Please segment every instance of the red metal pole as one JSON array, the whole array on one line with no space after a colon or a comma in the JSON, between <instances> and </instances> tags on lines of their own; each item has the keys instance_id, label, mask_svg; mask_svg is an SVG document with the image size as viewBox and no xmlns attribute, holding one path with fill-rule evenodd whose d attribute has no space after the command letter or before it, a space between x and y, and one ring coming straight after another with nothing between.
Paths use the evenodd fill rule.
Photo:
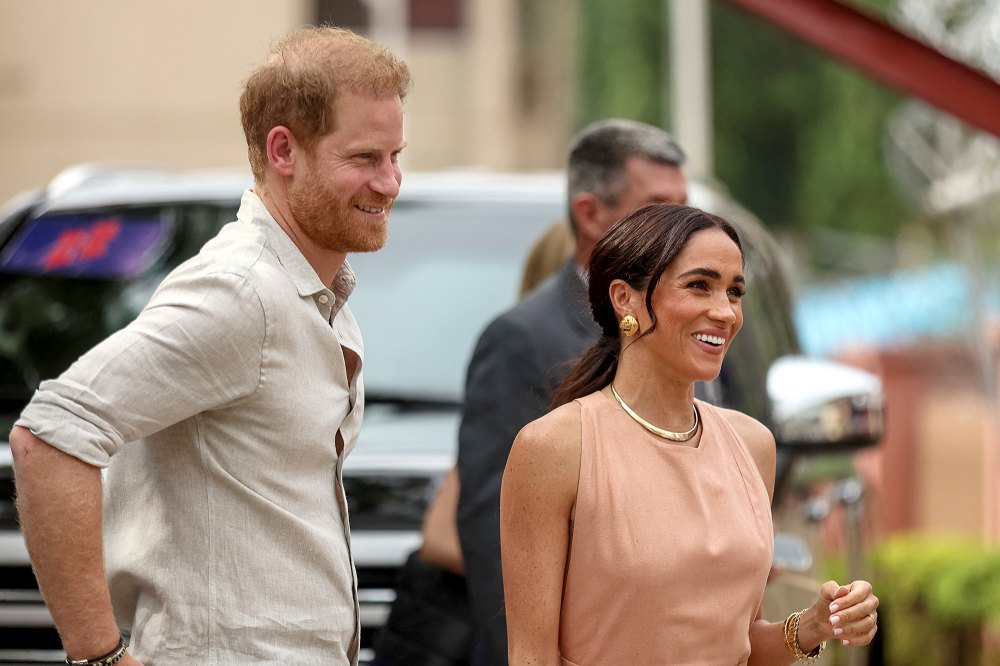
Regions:
<instances>
[{"instance_id":1,"label":"red metal pole","mask_svg":"<svg viewBox=\"0 0 1000 666\"><path fill-rule=\"evenodd\" d=\"M853 66L882 83L925 101L980 129L1000 137L1000 84L987 76L902 33L884 21L863 13L836 0L723 0L730 4L746 10L809 43L828 54Z\"/></svg>"}]
</instances>

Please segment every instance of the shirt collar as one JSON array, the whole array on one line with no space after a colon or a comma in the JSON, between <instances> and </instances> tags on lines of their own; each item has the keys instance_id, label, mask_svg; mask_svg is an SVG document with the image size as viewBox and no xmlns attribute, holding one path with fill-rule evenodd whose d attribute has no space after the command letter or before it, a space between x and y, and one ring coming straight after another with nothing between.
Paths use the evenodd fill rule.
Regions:
<instances>
[{"instance_id":1,"label":"shirt collar","mask_svg":"<svg viewBox=\"0 0 1000 666\"><path fill-rule=\"evenodd\" d=\"M295 243L275 220L262 201L256 193L248 189L243 194L237 218L261 231L267 240L280 264L284 267L301 297L311 297L322 292L332 292L336 298L333 315L346 302L356 285L355 274L346 260L336 274L330 288L324 285Z\"/></svg>"}]
</instances>

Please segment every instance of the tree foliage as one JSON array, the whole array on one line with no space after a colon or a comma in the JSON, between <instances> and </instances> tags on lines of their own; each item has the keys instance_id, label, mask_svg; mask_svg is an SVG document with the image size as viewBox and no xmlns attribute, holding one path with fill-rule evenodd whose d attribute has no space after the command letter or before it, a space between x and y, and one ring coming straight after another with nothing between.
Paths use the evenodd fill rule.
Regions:
<instances>
[{"instance_id":1,"label":"tree foliage","mask_svg":"<svg viewBox=\"0 0 1000 666\"><path fill-rule=\"evenodd\" d=\"M711 6L713 94L716 175L738 199L774 228L802 231L820 227L890 235L912 216L883 166L882 139L886 119L900 98L894 93L757 18L719 1ZM667 35L663 26L664 0L583 0L581 106L581 124L611 115L658 123L663 116L662 64ZM855 0L861 9L883 14L890 0Z\"/></svg>"},{"instance_id":2,"label":"tree foliage","mask_svg":"<svg viewBox=\"0 0 1000 666\"><path fill-rule=\"evenodd\" d=\"M581 0L582 7L581 54L582 72L580 114L581 126L594 120L610 117L623 117L660 125L661 115L662 68L661 63L662 26L660 19L662 0L617 0L613 3L602 0Z\"/></svg>"},{"instance_id":3,"label":"tree foliage","mask_svg":"<svg viewBox=\"0 0 1000 666\"><path fill-rule=\"evenodd\" d=\"M1000 626L1000 550L994 545L959 537L911 534L893 537L879 546L874 555L876 591L881 600L878 614L885 618L887 654L890 663L916 666L950 664L996 664L1000 654L1000 643L996 642ZM993 636L995 640L983 644L984 630Z\"/></svg>"}]
</instances>

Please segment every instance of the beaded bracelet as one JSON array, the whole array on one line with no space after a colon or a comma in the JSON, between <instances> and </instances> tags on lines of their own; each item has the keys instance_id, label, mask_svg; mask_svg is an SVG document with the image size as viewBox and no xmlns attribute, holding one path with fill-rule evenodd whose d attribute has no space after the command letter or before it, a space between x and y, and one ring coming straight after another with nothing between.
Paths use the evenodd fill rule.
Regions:
<instances>
[{"instance_id":1,"label":"beaded bracelet","mask_svg":"<svg viewBox=\"0 0 1000 666\"><path fill-rule=\"evenodd\" d=\"M123 637L120 637L119 641L113 650L106 654L92 659L76 660L66 659L64 663L77 666L112 666L122 660L125 656L127 649L127 645Z\"/></svg>"},{"instance_id":2,"label":"beaded bracelet","mask_svg":"<svg viewBox=\"0 0 1000 666\"><path fill-rule=\"evenodd\" d=\"M816 661L825 649L826 642L822 641L808 653L803 652L800 645L798 637L798 629L801 616L806 609L796 612L789 615L784 622L783 629L785 644L789 651L796 660L805 663L811 663Z\"/></svg>"}]
</instances>

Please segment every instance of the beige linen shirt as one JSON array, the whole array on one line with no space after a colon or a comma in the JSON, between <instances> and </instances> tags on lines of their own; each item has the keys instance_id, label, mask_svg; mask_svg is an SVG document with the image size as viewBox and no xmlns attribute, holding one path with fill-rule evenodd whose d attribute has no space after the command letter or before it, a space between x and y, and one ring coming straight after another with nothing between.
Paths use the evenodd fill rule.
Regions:
<instances>
[{"instance_id":1,"label":"beige linen shirt","mask_svg":"<svg viewBox=\"0 0 1000 666\"><path fill-rule=\"evenodd\" d=\"M356 442L363 411L361 332L345 303L354 286L354 275L345 263L329 290L252 191L244 193L237 221L227 225L198 254L167 276L137 320L87 353L59 378L44 382L17 422L59 449L96 466L106 467L104 531L106 565L117 621L131 636L132 651L148 666L187 664L357 664L359 633L356 576L351 559L347 507L342 484L342 462ZM357 369L349 379L345 356L357 360Z\"/></svg>"}]
</instances>

